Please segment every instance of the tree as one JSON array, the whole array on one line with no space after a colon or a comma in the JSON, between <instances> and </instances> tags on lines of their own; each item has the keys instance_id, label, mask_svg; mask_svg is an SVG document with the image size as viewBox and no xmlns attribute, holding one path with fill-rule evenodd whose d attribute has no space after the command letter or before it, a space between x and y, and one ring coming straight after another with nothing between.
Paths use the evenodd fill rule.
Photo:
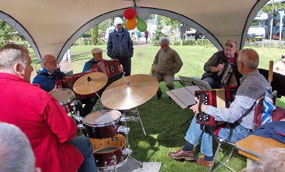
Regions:
<instances>
[{"instance_id":1,"label":"tree","mask_svg":"<svg viewBox=\"0 0 285 172\"><path fill-rule=\"evenodd\" d=\"M158 15L155 17L157 21L157 27L153 38L152 41L154 45L159 45L159 39L164 36L166 36L162 33L161 29L162 31L162 21L161 16Z\"/></svg>"},{"instance_id":2,"label":"tree","mask_svg":"<svg viewBox=\"0 0 285 172\"><path fill-rule=\"evenodd\" d=\"M0 47L1 47L10 41L14 40L14 37L16 33L17 35L17 31L10 25L4 21L0 20Z\"/></svg>"}]
</instances>

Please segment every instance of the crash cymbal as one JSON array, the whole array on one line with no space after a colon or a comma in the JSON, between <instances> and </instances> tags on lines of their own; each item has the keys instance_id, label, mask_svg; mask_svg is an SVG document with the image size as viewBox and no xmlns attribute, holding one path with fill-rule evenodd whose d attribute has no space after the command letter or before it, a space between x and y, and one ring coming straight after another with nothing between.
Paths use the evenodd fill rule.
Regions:
<instances>
[{"instance_id":1,"label":"crash cymbal","mask_svg":"<svg viewBox=\"0 0 285 172\"><path fill-rule=\"evenodd\" d=\"M142 74L138 74L136 75L135 75L124 77L114 82L106 88L101 97L101 101L104 106L111 109L121 110L130 109L140 105L144 103L150 99L154 96L158 89L159 85L158 81L153 77L149 75Z\"/></svg>"},{"instance_id":2,"label":"crash cymbal","mask_svg":"<svg viewBox=\"0 0 285 172\"><path fill-rule=\"evenodd\" d=\"M78 94L82 95L86 95L89 94L94 93L99 90L105 86L108 80L108 76L105 74L101 72L93 72L84 75L76 80L73 86L73 90Z\"/></svg>"}]
</instances>

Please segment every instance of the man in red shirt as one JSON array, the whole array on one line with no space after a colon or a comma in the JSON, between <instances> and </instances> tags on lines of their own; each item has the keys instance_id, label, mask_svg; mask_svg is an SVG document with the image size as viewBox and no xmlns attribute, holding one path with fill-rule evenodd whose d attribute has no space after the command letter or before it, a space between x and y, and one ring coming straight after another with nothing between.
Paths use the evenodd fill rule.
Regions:
<instances>
[{"instance_id":1,"label":"man in red shirt","mask_svg":"<svg viewBox=\"0 0 285 172\"><path fill-rule=\"evenodd\" d=\"M30 84L30 77L33 70L30 57L27 49L22 46L14 44L6 44L0 51L0 114L0 121L16 125L18 127L23 131L29 140L36 158L36 167L40 167L43 172L97 172L94 159L92 146L90 142L89 138L83 136L75 137L77 129L75 122L66 114L62 107L58 104L57 100L45 91L35 86Z\"/></svg>"}]
</instances>

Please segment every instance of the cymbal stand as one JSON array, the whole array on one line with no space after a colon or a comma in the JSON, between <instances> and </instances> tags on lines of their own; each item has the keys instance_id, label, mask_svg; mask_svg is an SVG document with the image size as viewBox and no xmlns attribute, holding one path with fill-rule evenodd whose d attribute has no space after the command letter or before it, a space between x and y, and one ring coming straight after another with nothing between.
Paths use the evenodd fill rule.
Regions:
<instances>
[{"instance_id":1,"label":"cymbal stand","mask_svg":"<svg viewBox=\"0 0 285 172\"><path fill-rule=\"evenodd\" d=\"M136 162L139 166L141 169L143 167L143 163L137 160L131 156L132 152L132 150L130 148L129 139L128 134L125 135L126 139L126 142L127 146L126 153L123 154L128 154L128 158L130 158ZM124 120L124 125L127 129L128 128L127 125L127 120ZM127 115L125 113L124 112L123 116Z\"/></svg>"},{"instance_id":2,"label":"cymbal stand","mask_svg":"<svg viewBox=\"0 0 285 172\"><path fill-rule=\"evenodd\" d=\"M96 92L95 93L97 96L99 101L100 99L100 105L102 110L104 108L104 104L103 106L100 95Z\"/></svg>"},{"instance_id":3,"label":"cymbal stand","mask_svg":"<svg viewBox=\"0 0 285 172\"><path fill-rule=\"evenodd\" d=\"M84 126L82 121L83 119L80 115L80 109L78 108L79 104L81 107L81 102L78 102L78 100L75 100L72 102L73 106L72 104L74 112L71 112L72 117L78 122L77 127L79 129L80 135L84 135L83 130L84 128L85 130L85 126Z\"/></svg>"}]
</instances>

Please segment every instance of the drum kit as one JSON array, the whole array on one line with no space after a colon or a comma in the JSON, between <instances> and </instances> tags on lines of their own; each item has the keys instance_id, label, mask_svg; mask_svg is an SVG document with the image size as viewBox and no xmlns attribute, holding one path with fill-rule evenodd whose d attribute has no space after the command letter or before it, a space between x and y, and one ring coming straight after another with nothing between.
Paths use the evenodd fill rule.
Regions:
<instances>
[{"instance_id":1,"label":"drum kit","mask_svg":"<svg viewBox=\"0 0 285 172\"><path fill-rule=\"evenodd\" d=\"M84 75L76 80L73 86L74 92L81 95L85 95L95 93L101 101L106 110L99 110L91 113L82 118L78 112L71 115L77 121L79 130L89 137L93 147L94 157L97 168L101 171L117 171L117 168L126 163L128 158L132 158L136 162L142 167L142 163L134 159L131 155L132 151L129 143L128 134L130 130L127 126L127 121L136 121L140 120L141 126L144 133L146 135L137 107L148 101L154 96L158 89L159 85L158 81L156 79L149 75L140 74L124 77L114 82L105 89L101 97L96 92L106 85L108 78L104 73L98 72L94 72ZM50 93L59 101L57 102L68 112L72 106L72 102L74 99L74 93L69 89L60 88ZM130 109L134 116L126 116Z\"/></svg>"}]
</instances>

